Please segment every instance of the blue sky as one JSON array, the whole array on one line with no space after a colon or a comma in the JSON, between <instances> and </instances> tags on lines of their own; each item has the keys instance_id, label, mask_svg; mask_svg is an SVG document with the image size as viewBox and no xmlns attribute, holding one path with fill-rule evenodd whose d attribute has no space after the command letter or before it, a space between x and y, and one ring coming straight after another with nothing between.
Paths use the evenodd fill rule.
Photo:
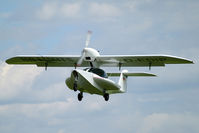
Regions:
<instances>
[{"instance_id":1,"label":"blue sky","mask_svg":"<svg viewBox=\"0 0 199 133\"><path fill-rule=\"evenodd\" d=\"M37 132L60 133L95 132L99 133L104 132L123 132L150 133L163 132L198 133L199 129L198 125L199 121L199 85L198 81L199 77L199 63L198 65L199 41L199 1L195 0L164 0L131 0L115 1L111 0L107 1L77 1L69 0L65 1L43 0L37 0L31 1L19 0L17 1L1 1L0 8L0 101L0 132L9 133L15 132L17 133L26 132L33 133ZM65 80L70 74L72 68L49 68L47 72L42 68L34 66L14 66L5 64L5 60L16 55L25 54L76 54L80 54L85 45L86 34L88 30L92 30L93 34L91 39L90 46L99 50L101 54L169 54L188 58L194 61L195 65L168 65L162 68L154 67L151 71L159 76L155 78L129 78L128 83L128 92L125 94L111 95L110 99L107 103L101 96L85 94L84 98L82 102L78 102L77 98L77 94L67 88L65 84ZM128 68L129 71L149 71L148 68ZM108 71L118 71L118 68L103 68Z\"/></svg>"}]
</instances>

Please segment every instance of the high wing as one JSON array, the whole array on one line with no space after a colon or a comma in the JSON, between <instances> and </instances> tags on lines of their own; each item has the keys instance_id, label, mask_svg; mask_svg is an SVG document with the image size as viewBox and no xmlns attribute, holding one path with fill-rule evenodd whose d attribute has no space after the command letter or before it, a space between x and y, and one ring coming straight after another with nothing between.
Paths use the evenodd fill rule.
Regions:
<instances>
[{"instance_id":1,"label":"high wing","mask_svg":"<svg viewBox=\"0 0 199 133\"><path fill-rule=\"evenodd\" d=\"M183 58L174 56L166 55L107 55L101 55L103 56L99 56L95 57L95 61L93 63L98 65L95 66L101 67L99 66L110 67L118 67L116 66L123 67L139 67L150 66L148 67L155 66L165 66L165 64L191 64L194 62L193 61ZM73 56L75 55L20 55L6 60L6 63L11 64L21 64L36 65L39 67L72 67L76 66L77 62L82 57L79 55ZM81 67L86 67L90 66L90 65L89 61L83 61L81 65Z\"/></svg>"},{"instance_id":2,"label":"high wing","mask_svg":"<svg viewBox=\"0 0 199 133\"><path fill-rule=\"evenodd\" d=\"M39 67L69 67L73 67L75 66L77 62L80 57L80 55L75 55L77 56L71 55L20 55L15 57L14 57L7 60L6 59L6 63L11 64L16 64L33 65L37 65ZM81 66L84 67L85 67L89 66L89 62L83 62Z\"/></svg>"},{"instance_id":3,"label":"high wing","mask_svg":"<svg viewBox=\"0 0 199 133\"><path fill-rule=\"evenodd\" d=\"M124 67L141 67L150 66L148 67L155 66L165 66L165 64L193 64L193 61L180 57L168 55L103 55L101 56L96 58L97 61L99 66L111 67L115 66Z\"/></svg>"}]
</instances>

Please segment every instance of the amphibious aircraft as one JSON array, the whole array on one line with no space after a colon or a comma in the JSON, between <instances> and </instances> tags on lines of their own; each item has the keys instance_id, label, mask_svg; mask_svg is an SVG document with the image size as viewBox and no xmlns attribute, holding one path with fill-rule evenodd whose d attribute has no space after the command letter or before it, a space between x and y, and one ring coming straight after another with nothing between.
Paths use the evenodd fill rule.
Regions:
<instances>
[{"instance_id":1,"label":"amphibious aircraft","mask_svg":"<svg viewBox=\"0 0 199 133\"><path fill-rule=\"evenodd\" d=\"M83 50L81 55L21 55L13 57L5 61L9 64L30 65L36 65L39 67L45 67L45 70L47 70L47 67L74 67L69 78L67 78L65 82L69 89L76 91L79 90L78 96L78 100L81 101L83 97L83 93L87 93L100 95L104 97L105 101L109 101L109 95L119 93L125 93L127 88L127 76L157 76L151 73L145 72L128 72L127 70L123 70L120 72L111 72L107 73L100 67L118 67L120 71L121 67L149 67L149 69L154 66L158 66L162 67L166 64L192 64L194 61L180 57L168 55L161 55L163 54L157 55L100 55L96 49L88 47L90 41L91 31L88 31L85 48ZM112 76L118 76L119 78L118 84L107 78ZM77 67L87 67L83 69L77 69Z\"/></svg>"}]
</instances>

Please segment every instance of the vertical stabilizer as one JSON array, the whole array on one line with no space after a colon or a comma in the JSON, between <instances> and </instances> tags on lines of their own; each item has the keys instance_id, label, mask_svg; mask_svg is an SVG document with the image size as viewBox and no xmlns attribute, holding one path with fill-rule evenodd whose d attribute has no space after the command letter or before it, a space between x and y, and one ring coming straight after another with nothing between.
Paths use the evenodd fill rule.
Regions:
<instances>
[{"instance_id":1,"label":"vertical stabilizer","mask_svg":"<svg viewBox=\"0 0 199 133\"><path fill-rule=\"evenodd\" d=\"M123 70L120 75L119 81L118 84L122 87L120 88L121 92L126 92L127 88L127 75L124 74L129 72L127 71L129 70Z\"/></svg>"}]
</instances>

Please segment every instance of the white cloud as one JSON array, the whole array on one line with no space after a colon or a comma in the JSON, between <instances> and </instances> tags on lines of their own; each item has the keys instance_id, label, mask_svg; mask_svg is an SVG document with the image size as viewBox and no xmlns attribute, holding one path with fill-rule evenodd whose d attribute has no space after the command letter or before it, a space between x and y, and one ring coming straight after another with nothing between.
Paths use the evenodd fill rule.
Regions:
<instances>
[{"instance_id":1,"label":"white cloud","mask_svg":"<svg viewBox=\"0 0 199 133\"><path fill-rule=\"evenodd\" d=\"M79 103L77 99L73 98L67 98L67 100L63 101L58 101L42 103L20 104L10 104L0 105L0 116L8 116L11 114L18 115L22 115L29 119L30 118L49 118L52 120L47 123L50 125L57 125L64 122L63 120L57 118L56 116L59 115L64 115L67 113L80 113L84 114L85 113L89 113L93 112L98 111L103 108L105 104L104 100L103 102L94 102L94 100ZM81 107L81 112L79 112L79 110Z\"/></svg>"},{"instance_id":2,"label":"white cloud","mask_svg":"<svg viewBox=\"0 0 199 133\"><path fill-rule=\"evenodd\" d=\"M155 2L157 0L135 0L131 1L128 1L124 3L124 6L128 8L130 11L134 11L138 10L138 9L140 6Z\"/></svg>"},{"instance_id":3,"label":"white cloud","mask_svg":"<svg viewBox=\"0 0 199 133\"><path fill-rule=\"evenodd\" d=\"M1 13L0 11L0 18L4 19L8 18L12 16L12 13L8 12L3 12Z\"/></svg>"},{"instance_id":4,"label":"white cloud","mask_svg":"<svg viewBox=\"0 0 199 133\"><path fill-rule=\"evenodd\" d=\"M41 8L40 10L39 8L39 12L38 10L36 15L42 20L48 20L52 18L56 15L57 11L58 8L56 3L45 3Z\"/></svg>"},{"instance_id":5,"label":"white cloud","mask_svg":"<svg viewBox=\"0 0 199 133\"><path fill-rule=\"evenodd\" d=\"M36 98L42 101L55 101L65 96L64 91L65 93L65 89L66 87L64 81L57 83L53 83L53 84L45 88L37 90L33 90L32 94L31 92L32 97L38 97ZM50 76L52 74L51 72ZM40 82L42 82L41 80Z\"/></svg>"},{"instance_id":6,"label":"white cloud","mask_svg":"<svg viewBox=\"0 0 199 133\"><path fill-rule=\"evenodd\" d=\"M111 17L120 16L122 14L121 10L113 5L105 3L101 4L97 3L91 3L89 6L89 13L94 16L103 17Z\"/></svg>"},{"instance_id":7,"label":"white cloud","mask_svg":"<svg viewBox=\"0 0 199 133\"><path fill-rule=\"evenodd\" d=\"M78 14L80 11L80 4L79 3L75 3L71 4L66 3L62 5L60 9L61 16L62 15L65 17L73 17L78 16Z\"/></svg>"},{"instance_id":8,"label":"white cloud","mask_svg":"<svg viewBox=\"0 0 199 133\"><path fill-rule=\"evenodd\" d=\"M58 19L73 18L83 17L88 16L98 18L98 17L102 18L106 17L105 18L120 16L122 13L122 11L117 7L111 4L105 3L92 3L88 4L88 6L83 7L81 3L77 2L78 3L68 3L54 2L50 2L42 5L42 7L37 11L36 15L39 19L44 20ZM81 11L84 10L84 12Z\"/></svg>"},{"instance_id":9,"label":"white cloud","mask_svg":"<svg viewBox=\"0 0 199 133\"><path fill-rule=\"evenodd\" d=\"M20 66L20 69L19 66L8 65L5 63L1 63L0 66L0 78L1 76L0 85L0 91L1 91L0 95L0 99L5 100L11 98L12 98L23 92L26 92L30 90L32 83L37 76L41 73L41 69L35 68L37 67L25 66Z\"/></svg>"},{"instance_id":10,"label":"white cloud","mask_svg":"<svg viewBox=\"0 0 199 133\"><path fill-rule=\"evenodd\" d=\"M145 117L141 126L138 131L138 133L157 133L162 132L160 133L174 132L185 133L188 131L194 133L199 132L199 128L198 128L197 124L199 121L199 116L197 115L192 114L188 113L178 114L157 113L154 113Z\"/></svg>"},{"instance_id":11,"label":"white cloud","mask_svg":"<svg viewBox=\"0 0 199 133\"><path fill-rule=\"evenodd\" d=\"M69 110L73 110L71 109L74 104L73 105L74 100L73 102L69 101L67 103L67 101L65 102L56 102L48 103L30 104L13 104L1 105L0 108L0 115L6 115L13 114L13 113L17 115L22 115L28 118L38 118L42 117L44 118L51 117L55 115L64 113L68 111Z\"/></svg>"},{"instance_id":12,"label":"white cloud","mask_svg":"<svg viewBox=\"0 0 199 133\"><path fill-rule=\"evenodd\" d=\"M140 112L136 112L130 111L130 113L125 114L119 114L118 116L114 116L117 118L113 118L110 120L111 126L113 128L117 127L116 133L117 132L126 132L145 133L166 133L170 132L185 133L189 132L193 133L197 133L199 130L198 124L199 120L199 116L198 114L188 113L159 113L143 114Z\"/></svg>"},{"instance_id":13,"label":"white cloud","mask_svg":"<svg viewBox=\"0 0 199 133\"><path fill-rule=\"evenodd\" d=\"M39 19L44 20L50 20L56 18L60 18L75 17L73 18L77 17L80 12L80 7L81 9L80 3L62 3L56 2L53 2L49 3L45 3L36 13L36 15Z\"/></svg>"},{"instance_id":14,"label":"white cloud","mask_svg":"<svg viewBox=\"0 0 199 133\"><path fill-rule=\"evenodd\" d=\"M62 129L60 129L60 131L59 129L57 133L64 133L66 132Z\"/></svg>"},{"instance_id":15,"label":"white cloud","mask_svg":"<svg viewBox=\"0 0 199 133\"><path fill-rule=\"evenodd\" d=\"M164 122L169 120L169 115L167 114L154 114L150 115L144 118L144 120L143 127L142 125L138 132L143 133L148 133L158 129L163 126Z\"/></svg>"}]
</instances>

